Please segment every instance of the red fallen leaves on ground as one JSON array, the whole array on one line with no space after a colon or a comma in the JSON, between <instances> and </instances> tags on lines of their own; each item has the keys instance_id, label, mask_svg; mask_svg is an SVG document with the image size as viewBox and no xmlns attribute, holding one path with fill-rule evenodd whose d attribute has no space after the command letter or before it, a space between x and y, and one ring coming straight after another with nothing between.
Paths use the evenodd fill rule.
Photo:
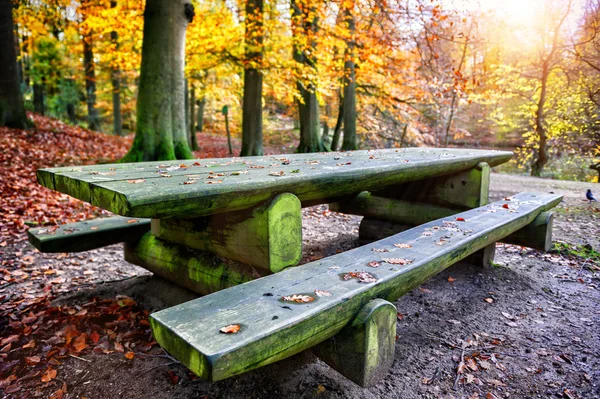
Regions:
<instances>
[{"instance_id":1,"label":"red fallen leaves on ground","mask_svg":"<svg viewBox=\"0 0 600 399\"><path fill-rule=\"evenodd\" d=\"M58 120L33 114L28 114L37 127L29 130L22 130L0 127L0 190L2 197L0 204L0 244L8 239L20 238L27 229L27 225L44 225L59 224L91 218L99 215L102 211L98 208L45 188L37 184L35 173L37 169L47 167L103 163L116 161L126 153L131 143L132 137L117 137L66 124Z\"/></svg>"},{"instance_id":2,"label":"red fallen leaves on ground","mask_svg":"<svg viewBox=\"0 0 600 399\"><path fill-rule=\"evenodd\" d=\"M10 345L10 351L0 353L0 390L9 393L43 391L47 393L59 390L66 394L67 389L62 384L60 364L66 359L72 356L80 357L90 353L106 354L113 353L117 347L126 349L125 358L131 360L138 354L146 352L157 345L152 338L148 322L148 311L140 308L135 301L127 297L118 297L114 299L95 299L80 306L51 306L48 298L39 298L29 301L23 301L17 306L6 304L0 305L0 319L7 322L0 324L0 337L4 337L1 342L6 345ZM31 315L35 315L35 322L23 323L27 319L31 319Z\"/></svg>"}]
</instances>

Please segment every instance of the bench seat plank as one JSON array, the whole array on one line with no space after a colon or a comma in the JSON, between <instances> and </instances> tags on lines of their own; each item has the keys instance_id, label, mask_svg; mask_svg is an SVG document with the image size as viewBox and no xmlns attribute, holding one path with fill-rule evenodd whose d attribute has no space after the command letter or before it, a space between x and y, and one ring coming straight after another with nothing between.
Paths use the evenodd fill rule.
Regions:
<instances>
[{"instance_id":1,"label":"bench seat plank","mask_svg":"<svg viewBox=\"0 0 600 399\"><path fill-rule=\"evenodd\" d=\"M27 232L30 243L41 252L49 253L66 252L76 252L85 251L127 241L136 240L150 230L150 219L138 219L117 216L105 218L100 218L62 225L55 227L46 227L31 229Z\"/></svg>"},{"instance_id":2,"label":"bench seat plank","mask_svg":"<svg viewBox=\"0 0 600 399\"><path fill-rule=\"evenodd\" d=\"M291 154L269 157L230 158L226 159L187 161L184 168L171 171L158 167L161 163L142 163L123 169L116 165L98 165L66 168L40 169L37 175L40 184L124 216L160 218L189 218L249 208L279 193L288 192L296 195L302 202L324 199L382 187L471 169L481 162L486 162L493 167L510 159L513 153L500 151L453 149L432 149L410 148L394 150L358 151L343 153L301 154ZM194 166L198 162L201 166Z\"/></svg>"},{"instance_id":3,"label":"bench seat plank","mask_svg":"<svg viewBox=\"0 0 600 399\"><path fill-rule=\"evenodd\" d=\"M200 377L212 381L217 381L285 358L309 348L337 334L370 299L379 298L393 301L447 267L529 224L541 213L557 205L563 197L557 195L524 193L514 197L509 201L502 201L458 214L445 223L440 219L406 231L372 244L230 288L153 314L150 319L154 335L159 344ZM379 281L370 283L360 282L356 279L344 280L345 273L364 271L371 273ZM282 301L282 297L293 294L311 295L315 301L300 304ZM240 324L241 330L234 334L219 333L220 328L231 324ZM384 259L408 259L413 263L403 265L385 262ZM314 290L326 290L331 296L315 296ZM411 248L399 248L393 245L398 243L409 244ZM380 264L376 269L367 265L375 260ZM388 252L375 252L373 248ZM466 221L455 221L461 217Z\"/></svg>"}]
</instances>

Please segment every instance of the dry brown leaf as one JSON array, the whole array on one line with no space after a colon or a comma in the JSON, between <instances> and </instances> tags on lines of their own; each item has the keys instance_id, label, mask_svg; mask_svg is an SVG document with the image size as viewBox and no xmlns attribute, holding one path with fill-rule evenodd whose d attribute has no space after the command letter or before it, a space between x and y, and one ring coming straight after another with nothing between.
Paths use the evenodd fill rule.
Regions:
<instances>
[{"instance_id":1,"label":"dry brown leaf","mask_svg":"<svg viewBox=\"0 0 600 399\"><path fill-rule=\"evenodd\" d=\"M133 360L135 356L135 353L131 351L129 351L125 353L124 357L129 360Z\"/></svg>"},{"instance_id":2,"label":"dry brown leaf","mask_svg":"<svg viewBox=\"0 0 600 399\"><path fill-rule=\"evenodd\" d=\"M290 296L283 296L282 299L283 301L301 303L308 303L314 301L315 298L309 295L298 294L294 294Z\"/></svg>"},{"instance_id":3,"label":"dry brown leaf","mask_svg":"<svg viewBox=\"0 0 600 399\"><path fill-rule=\"evenodd\" d=\"M383 258L383 262L384 261L387 263L399 265L405 265L409 264L413 262L413 260L406 259L400 258Z\"/></svg>"},{"instance_id":4,"label":"dry brown leaf","mask_svg":"<svg viewBox=\"0 0 600 399\"><path fill-rule=\"evenodd\" d=\"M396 247L399 248L412 248L412 245L410 244L400 243L398 243L393 245Z\"/></svg>"},{"instance_id":5,"label":"dry brown leaf","mask_svg":"<svg viewBox=\"0 0 600 399\"><path fill-rule=\"evenodd\" d=\"M46 383L56 378L57 374L57 370L55 369L49 369L42 375L41 380L41 381Z\"/></svg>"},{"instance_id":6,"label":"dry brown leaf","mask_svg":"<svg viewBox=\"0 0 600 399\"><path fill-rule=\"evenodd\" d=\"M146 180L144 179L137 179L133 180L127 180L127 183L132 184L138 184L146 182Z\"/></svg>"},{"instance_id":7,"label":"dry brown leaf","mask_svg":"<svg viewBox=\"0 0 600 399\"><path fill-rule=\"evenodd\" d=\"M329 297L333 295L329 292L325 290L321 290L317 289L313 292L319 297Z\"/></svg>"},{"instance_id":8,"label":"dry brown leaf","mask_svg":"<svg viewBox=\"0 0 600 399\"><path fill-rule=\"evenodd\" d=\"M239 324L232 324L221 328L219 331L222 333L229 334L234 334L240 331L240 327L241 328Z\"/></svg>"}]
</instances>

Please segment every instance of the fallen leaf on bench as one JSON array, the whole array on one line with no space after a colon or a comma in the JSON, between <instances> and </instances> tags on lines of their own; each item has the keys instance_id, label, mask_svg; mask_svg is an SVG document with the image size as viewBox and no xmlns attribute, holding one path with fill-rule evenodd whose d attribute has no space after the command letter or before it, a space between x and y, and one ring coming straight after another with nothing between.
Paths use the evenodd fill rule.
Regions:
<instances>
[{"instance_id":1,"label":"fallen leaf on bench","mask_svg":"<svg viewBox=\"0 0 600 399\"><path fill-rule=\"evenodd\" d=\"M271 176L284 176L285 174L285 172L284 171L281 171L277 172L272 172L268 174Z\"/></svg>"},{"instance_id":2,"label":"fallen leaf on bench","mask_svg":"<svg viewBox=\"0 0 600 399\"><path fill-rule=\"evenodd\" d=\"M194 184L197 182L194 180L188 180L183 182L184 185Z\"/></svg>"},{"instance_id":3,"label":"fallen leaf on bench","mask_svg":"<svg viewBox=\"0 0 600 399\"><path fill-rule=\"evenodd\" d=\"M456 221L458 221L465 222L466 220L462 217L456 217Z\"/></svg>"},{"instance_id":4,"label":"fallen leaf on bench","mask_svg":"<svg viewBox=\"0 0 600 399\"><path fill-rule=\"evenodd\" d=\"M132 184L137 184L142 183L147 181L144 179L136 179L134 180L127 180L127 183Z\"/></svg>"},{"instance_id":5,"label":"fallen leaf on bench","mask_svg":"<svg viewBox=\"0 0 600 399\"><path fill-rule=\"evenodd\" d=\"M347 281L352 279L355 278L359 280L359 282L370 283L376 282L379 280L369 273L364 271L360 271L362 272L352 272L346 273L343 277L344 280Z\"/></svg>"},{"instance_id":6,"label":"fallen leaf on bench","mask_svg":"<svg viewBox=\"0 0 600 399\"><path fill-rule=\"evenodd\" d=\"M338 270L341 268L338 266L331 266L329 267L327 268L329 269L334 270Z\"/></svg>"},{"instance_id":7,"label":"fallen leaf on bench","mask_svg":"<svg viewBox=\"0 0 600 399\"><path fill-rule=\"evenodd\" d=\"M313 291L317 296L321 297L326 296L324 297L329 297L333 295L329 292L325 290L319 290L317 289Z\"/></svg>"},{"instance_id":8,"label":"fallen leaf on bench","mask_svg":"<svg viewBox=\"0 0 600 399\"><path fill-rule=\"evenodd\" d=\"M238 324L232 324L221 328L219 331L222 333L229 334L233 334L239 332L240 329L240 325Z\"/></svg>"},{"instance_id":9,"label":"fallen leaf on bench","mask_svg":"<svg viewBox=\"0 0 600 399\"><path fill-rule=\"evenodd\" d=\"M209 181L204 181L205 184L219 184L223 182L223 180L213 180Z\"/></svg>"},{"instance_id":10,"label":"fallen leaf on bench","mask_svg":"<svg viewBox=\"0 0 600 399\"><path fill-rule=\"evenodd\" d=\"M380 263L376 261L372 261L368 263L368 266L371 267L379 267L380 265Z\"/></svg>"},{"instance_id":11,"label":"fallen leaf on bench","mask_svg":"<svg viewBox=\"0 0 600 399\"><path fill-rule=\"evenodd\" d=\"M503 203L502 208L509 209L510 209L509 205L508 204L504 204Z\"/></svg>"},{"instance_id":12,"label":"fallen leaf on bench","mask_svg":"<svg viewBox=\"0 0 600 399\"><path fill-rule=\"evenodd\" d=\"M309 295L295 294L294 294L290 296L283 296L282 299L284 301L300 303L308 303L314 301L315 298Z\"/></svg>"},{"instance_id":13,"label":"fallen leaf on bench","mask_svg":"<svg viewBox=\"0 0 600 399\"><path fill-rule=\"evenodd\" d=\"M393 245L396 247L399 248L412 248L412 245L410 244L400 243L398 243Z\"/></svg>"},{"instance_id":14,"label":"fallen leaf on bench","mask_svg":"<svg viewBox=\"0 0 600 399\"><path fill-rule=\"evenodd\" d=\"M413 260L406 259L400 258L384 258L383 261L385 261L387 263L401 265L405 265L409 264L413 262Z\"/></svg>"},{"instance_id":15,"label":"fallen leaf on bench","mask_svg":"<svg viewBox=\"0 0 600 399\"><path fill-rule=\"evenodd\" d=\"M166 178L171 178L172 176L172 175L165 173L160 173L160 176Z\"/></svg>"},{"instance_id":16,"label":"fallen leaf on bench","mask_svg":"<svg viewBox=\"0 0 600 399\"><path fill-rule=\"evenodd\" d=\"M389 252L389 250L384 248L372 248L372 251L377 252L383 253L384 252Z\"/></svg>"},{"instance_id":17,"label":"fallen leaf on bench","mask_svg":"<svg viewBox=\"0 0 600 399\"><path fill-rule=\"evenodd\" d=\"M131 219L126 222L129 224L137 223L140 221L136 219Z\"/></svg>"},{"instance_id":18,"label":"fallen leaf on bench","mask_svg":"<svg viewBox=\"0 0 600 399\"><path fill-rule=\"evenodd\" d=\"M94 226L90 227L90 230L97 230L100 228L97 226Z\"/></svg>"}]
</instances>

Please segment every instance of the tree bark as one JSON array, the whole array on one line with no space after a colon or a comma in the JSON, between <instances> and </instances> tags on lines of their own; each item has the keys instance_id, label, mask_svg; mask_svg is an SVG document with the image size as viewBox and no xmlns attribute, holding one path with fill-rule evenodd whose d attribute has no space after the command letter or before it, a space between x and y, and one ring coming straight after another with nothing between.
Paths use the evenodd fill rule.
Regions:
<instances>
[{"instance_id":1,"label":"tree bark","mask_svg":"<svg viewBox=\"0 0 600 399\"><path fill-rule=\"evenodd\" d=\"M190 110L189 128L189 132L191 141L191 150L196 152L199 148L196 134L195 117L195 108L196 104L195 95L195 87L192 83L191 87Z\"/></svg>"},{"instance_id":2,"label":"tree bark","mask_svg":"<svg viewBox=\"0 0 600 399\"><path fill-rule=\"evenodd\" d=\"M263 29L263 0L247 0L246 5L246 31L245 35L246 47L246 65L244 71L243 111L242 130L242 145L240 156L263 155L263 147L262 128L263 124L262 115L262 97L263 77L260 69L263 56L263 42L264 38Z\"/></svg>"},{"instance_id":3,"label":"tree bark","mask_svg":"<svg viewBox=\"0 0 600 399\"><path fill-rule=\"evenodd\" d=\"M21 129L25 129L29 126L29 122L26 116L22 94L20 88L14 34L14 25L12 17L12 2L8 0L1 0L0 3L0 126L4 126Z\"/></svg>"},{"instance_id":4,"label":"tree bark","mask_svg":"<svg viewBox=\"0 0 600 399\"><path fill-rule=\"evenodd\" d=\"M350 37L347 43L346 59L344 66L344 100L343 104L344 110L343 114L344 122L344 133L342 145L342 150L357 150L358 146L356 130L356 93L355 70L354 58L355 48L354 36L356 32L355 21L351 7L346 7L343 11L345 20ZM354 3L351 1L349 4L353 7Z\"/></svg>"},{"instance_id":5,"label":"tree bark","mask_svg":"<svg viewBox=\"0 0 600 399\"><path fill-rule=\"evenodd\" d=\"M87 35L83 37L83 48L86 94L86 99L88 114L88 128L92 130L99 130L98 110L96 108L96 90L95 67L93 57L94 57L93 53L92 40L91 35Z\"/></svg>"},{"instance_id":6,"label":"tree bark","mask_svg":"<svg viewBox=\"0 0 600 399\"><path fill-rule=\"evenodd\" d=\"M338 115L332 139L331 148L332 151L337 151L340 136L344 118L343 116L344 114L344 100L341 89L340 91L338 111Z\"/></svg>"},{"instance_id":7,"label":"tree bark","mask_svg":"<svg viewBox=\"0 0 600 399\"><path fill-rule=\"evenodd\" d=\"M549 73L549 69L547 61L544 61L542 67L540 96L537 105L534 130L538 137L539 145L537 157L532 165L531 175L539 177L544 167L548 162L547 147L547 133L544 124L544 116L547 93L547 84Z\"/></svg>"},{"instance_id":8,"label":"tree bark","mask_svg":"<svg viewBox=\"0 0 600 399\"><path fill-rule=\"evenodd\" d=\"M113 133L116 135L121 136L123 135L122 128L121 105L120 96L121 87L120 89L120 72L119 68L113 65L111 69L112 98L113 108ZM115 31L111 31L110 36L113 46L118 47L118 33ZM117 3L116 1L110 1L111 8L116 7Z\"/></svg>"},{"instance_id":9,"label":"tree bark","mask_svg":"<svg viewBox=\"0 0 600 399\"><path fill-rule=\"evenodd\" d=\"M300 6L295 0L292 0L291 4L292 8L292 20L293 34L295 38L293 49L293 57L295 61L309 68L316 69L316 61L312 55L316 50L316 43L315 36L318 29L318 19L316 11L317 4L312 0L305 2ZM302 153L329 151L328 150L321 139L319 129L319 106L316 93L316 88L314 82L305 82L297 80L297 89L300 94L301 100L298 100L300 128L300 142L296 152ZM307 48L300 48L298 45L300 35L305 35L308 41Z\"/></svg>"},{"instance_id":10,"label":"tree bark","mask_svg":"<svg viewBox=\"0 0 600 399\"><path fill-rule=\"evenodd\" d=\"M192 21L194 14L193 7L189 0L148 0L145 7L144 18L144 38L142 48L142 60L137 105L137 114L136 133L132 147L122 161L129 162L182 159L194 158L188 144L185 126L184 91L184 62L185 36L188 23Z\"/></svg>"},{"instance_id":11,"label":"tree bark","mask_svg":"<svg viewBox=\"0 0 600 399\"><path fill-rule=\"evenodd\" d=\"M197 129L198 133L203 131L204 113L204 112L206 101L205 97L203 96L198 102L198 106L197 125Z\"/></svg>"},{"instance_id":12,"label":"tree bark","mask_svg":"<svg viewBox=\"0 0 600 399\"><path fill-rule=\"evenodd\" d=\"M33 98L34 112L40 115L44 116L45 114L44 89L44 85L41 83L37 83L33 85Z\"/></svg>"}]
</instances>

